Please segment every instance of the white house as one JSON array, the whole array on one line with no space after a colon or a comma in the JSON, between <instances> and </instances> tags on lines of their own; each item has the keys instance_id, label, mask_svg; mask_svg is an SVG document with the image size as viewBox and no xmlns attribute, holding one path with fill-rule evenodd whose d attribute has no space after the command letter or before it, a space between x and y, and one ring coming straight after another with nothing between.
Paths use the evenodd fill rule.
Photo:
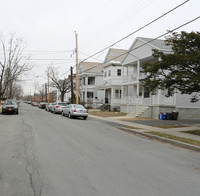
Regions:
<instances>
[{"instance_id":1,"label":"white house","mask_svg":"<svg viewBox=\"0 0 200 196\"><path fill-rule=\"evenodd\" d=\"M165 91L159 90L156 95L152 95L149 90L148 86L143 86L138 80L146 76L141 72L141 67L142 63L147 62L152 62L160 60L152 56L152 49L157 49L167 54L172 53L171 47L166 45L165 44L164 40L154 40L149 38L137 37L129 49L129 51L126 55L122 62L123 72L122 92L122 96L120 110L135 116L149 117L150 118L158 119L159 113L171 112L172 110L176 110L179 114L179 119L200 119L200 101L193 103L190 102L190 97L192 96L186 95L176 94L170 98L165 97Z\"/></svg>"},{"instance_id":2,"label":"white house","mask_svg":"<svg viewBox=\"0 0 200 196\"><path fill-rule=\"evenodd\" d=\"M102 64L97 62L81 62L79 65L79 81L80 81L79 85L79 89L80 101L84 103L86 107L87 106L90 106L94 108L97 108L100 104L102 101L104 97L104 92L96 87L99 86L103 84L103 82L102 77L103 79L102 70Z\"/></svg>"},{"instance_id":3,"label":"white house","mask_svg":"<svg viewBox=\"0 0 200 196\"><path fill-rule=\"evenodd\" d=\"M122 67L121 62L125 55L127 51L127 50L122 49L118 49L110 48L105 58L103 65L103 85L98 87L99 89L103 90L104 94L104 102L105 104L109 104L111 107L111 109L116 107L120 107L121 101L121 96L122 76Z\"/></svg>"}]
</instances>

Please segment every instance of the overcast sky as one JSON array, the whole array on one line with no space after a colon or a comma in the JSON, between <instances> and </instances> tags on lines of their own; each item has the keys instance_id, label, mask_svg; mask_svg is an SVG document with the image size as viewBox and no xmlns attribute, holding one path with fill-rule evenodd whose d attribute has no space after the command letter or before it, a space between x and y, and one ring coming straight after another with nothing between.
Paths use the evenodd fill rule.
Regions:
<instances>
[{"instance_id":1,"label":"overcast sky","mask_svg":"<svg viewBox=\"0 0 200 196\"><path fill-rule=\"evenodd\" d=\"M26 77L27 81L23 83L25 93L34 93L33 83L37 82L41 84L45 82L47 66L52 65L60 70L60 75L69 75L70 66L75 66L75 56L71 57L75 48L75 30L78 34L79 56L80 60L84 59L93 54L105 48L131 33L165 13L185 1L183 0L75 0L71 1L67 0L1 0L0 7L0 31L4 36L8 38L10 33L15 33L17 37L23 38L27 43L25 54L31 55L31 63L35 65L34 69ZM167 31L175 28L199 16L200 16L200 0L190 0L182 6L149 26L112 47L115 48L128 49L136 37L143 37L154 38L163 34ZM200 31L200 19L178 30L179 31ZM104 60L107 50L100 54L88 60L100 62Z\"/></svg>"}]
</instances>

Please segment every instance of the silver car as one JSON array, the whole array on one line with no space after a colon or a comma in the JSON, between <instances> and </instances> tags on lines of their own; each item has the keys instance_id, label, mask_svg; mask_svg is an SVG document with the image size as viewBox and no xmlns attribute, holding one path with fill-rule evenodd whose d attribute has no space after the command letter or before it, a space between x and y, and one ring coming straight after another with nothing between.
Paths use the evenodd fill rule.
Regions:
<instances>
[{"instance_id":1,"label":"silver car","mask_svg":"<svg viewBox=\"0 0 200 196\"><path fill-rule=\"evenodd\" d=\"M49 103L48 105L47 103L45 110L49 112L51 112L51 110L53 103Z\"/></svg>"},{"instance_id":2,"label":"silver car","mask_svg":"<svg viewBox=\"0 0 200 196\"><path fill-rule=\"evenodd\" d=\"M55 114L58 113L62 114L60 113L62 113L62 109L68 105L68 103L66 102L55 102L57 103L53 103L51 108L51 112Z\"/></svg>"},{"instance_id":3,"label":"silver car","mask_svg":"<svg viewBox=\"0 0 200 196\"><path fill-rule=\"evenodd\" d=\"M69 118L76 117L81 117L85 120L87 119L88 115L88 111L84 106L77 104L69 104L69 105L63 108L62 111L62 116L68 116Z\"/></svg>"}]
</instances>

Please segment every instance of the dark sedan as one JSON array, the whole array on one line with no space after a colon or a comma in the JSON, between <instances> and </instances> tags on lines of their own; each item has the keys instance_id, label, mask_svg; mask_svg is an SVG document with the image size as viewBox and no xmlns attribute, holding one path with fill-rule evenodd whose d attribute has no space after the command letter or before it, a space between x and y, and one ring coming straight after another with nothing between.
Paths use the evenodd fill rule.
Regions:
<instances>
[{"instance_id":1,"label":"dark sedan","mask_svg":"<svg viewBox=\"0 0 200 196\"><path fill-rule=\"evenodd\" d=\"M16 101L17 100L11 99L7 99L7 101L6 99L2 108L2 114L12 113L17 114L19 113L19 107Z\"/></svg>"}]
</instances>

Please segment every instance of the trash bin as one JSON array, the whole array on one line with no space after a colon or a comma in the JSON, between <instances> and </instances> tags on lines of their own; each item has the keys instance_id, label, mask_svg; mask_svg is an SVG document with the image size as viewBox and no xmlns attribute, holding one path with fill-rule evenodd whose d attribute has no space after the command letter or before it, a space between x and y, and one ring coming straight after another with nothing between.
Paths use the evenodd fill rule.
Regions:
<instances>
[{"instance_id":1,"label":"trash bin","mask_svg":"<svg viewBox=\"0 0 200 196\"><path fill-rule=\"evenodd\" d=\"M166 120L172 120L172 113L166 113Z\"/></svg>"},{"instance_id":2,"label":"trash bin","mask_svg":"<svg viewBox=\"0 0 200 196\"><path fill-rule=\"evenodd\" d=\"M166 116L168 115L164 114L163 115L163 119L161 120L166 120Z\"/></svg>"},{"instance_id":3,"label":"trash bin","mask_svg":"<svg viewBox=\"0 0 200 196\"><path fill-rule=\"evenodd\" d=\"M172 111L172 120L177 120L178 118L179 112Z\"/></svg>"},{"instance_id":4,"label":"trash bin","mask_svg":"<svg viewBox=\"0 0 200 196\"><path fill-rule=\"evenodd\" d=\"M160 113L159 115L159 119L162 120L163 120L163 113Z\"/></svg>"},{"instance_id":5,"label":"trash bin","mask_svg":"<svg viewBox=\"0 0 200 196\"><path fill-rule=\"evenodd\" d=\"M160 113L159 115L159 119L162 120L166 120L166 114Z\"/></svg>"}]
</instances>

